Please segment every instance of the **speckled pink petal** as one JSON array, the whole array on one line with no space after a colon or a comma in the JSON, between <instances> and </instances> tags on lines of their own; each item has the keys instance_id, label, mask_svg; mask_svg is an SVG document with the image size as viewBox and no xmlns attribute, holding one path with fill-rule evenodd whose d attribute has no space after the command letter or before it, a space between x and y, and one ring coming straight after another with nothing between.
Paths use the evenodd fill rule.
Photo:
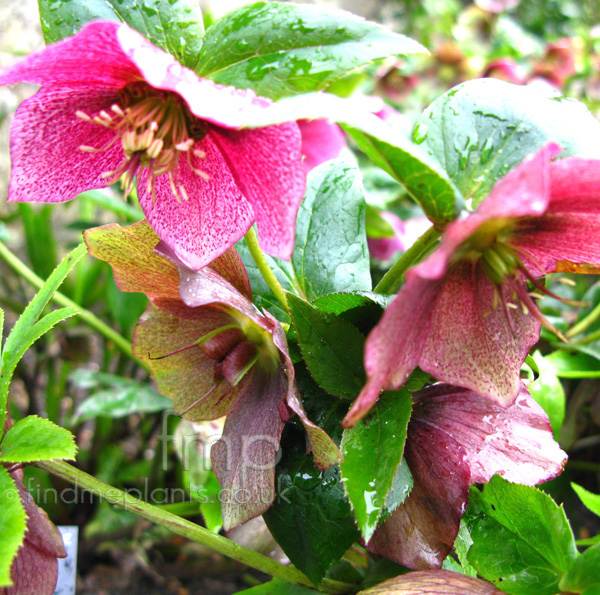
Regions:
<instances>
[{"instance_id":1,"label":"speckled pink petal","mask_svg":"<svg viewBox=\"0 0 600 595\"><path fill-rule=\"evenodd\" d=\"M511 245L519 249L522 260L531 274L536 277L556 271L558 261L567 261L574 263L600 264L600 214L574 213L561 213L548 213L544 216L519 222L518 231L511 241Z\"/></svg>"},{"instance_id":2,"label":"speckled pink petal","mask_svg":"<svg viewBox=\"0 0 600 595\"><path fill-rule=\"evenodd\" d=\"M358 595L505 595L489 582L455 572L439 569L441 570L426 570L407 573L382 582L364 591L360 591Z\"/></svg>"},{"instance_id":3,"label":"speckled pink petal","mask_svg":"<svg viewBox=\"0 0 600 595\"><path fill-rule=\"evenodd\" d=\"M260 129L233 131L215 128L211 130L210 135L220 150L239 189L251 205L256 219L260 246L268 253L274 256L290 259L293 248L296 214L304 194L305 184L305 176L302 163L300 131L295 122Z\"/></svg>"},{"instance_id":4,"label":"speckled pink petal","mask_svg":"<svg viewBox=\"0 0 600 595\"><path fill-rule=\"evenodd\" d=\"M204 160L194 155L192 165L209 176L208 180L193 172L189 166L185 155L180 156L177 177L186 190L190 200L178 200L173 194L168 174L159 175L155 181L156 200L147 189L148 169L142 170L138 184L138 195L141 206L155 232L174 252L179 259L190 269L199 270L221 255L244 235L250 227L254 219L252 208L240 191L230 172L226 163L208 134L196 147L206 154Z\"/></svg>"},{"instance_id":5,"label":"speckled pink petal","mask_svg":"<svg viewBox=\"0 0 600 595\"><path fill-rule=\"evenodd\" d=\"M509 281L504 282L503 289L506 299L518 307L503 309L500 298L495 298L494 287L477 262L464 261L453 265L445 277L432 306L427 326L421 329L422 346L416 364L442 381L474 390L507 407L513 402L520 388L520 369L529 349L539 338L540 325L532 315L524 314L519 302L515 303L512 286ZM407 315L403 311L398 316Z\"/></svg>"},{"instance_id":6,"label":"speckled pink petal","mask_svg":"<svg viewBox=\"0 0 600 595\"><path fill-rule=\"evenodd\" d=\"M12 167L8 199L10 201L55 203L70 200L83 191L107 186L107 180L102 177L103 172L113 172L125 158L119 141L106 151L90 153L82 151L78 147L85 145L100 148L107 146L114 138L114 132L96 124L82 121L74 115L78 109L94 115L102 109L108 109L117 97L112 90L63 87L46 87L21 104L12 122L10 137Z\"/></svg>"},{"instance_id":7,"label":"speckled pink petal","mask_svg":"<svg viewBox=\"0 0 600 595\"><path fill-rule=\"evenodd\" d=\"M307 173L316 166L326 161L337 158L342 150L347 144L344 136L338 125L326 119L320 119L318 120L299 120L297 123L301 133L303 162L305 173Z\"/></svg>"},{"instance_id":8,"label":"speckled pink petal","mask_svg":"<svg viewBox=\"0 0 600 595\"><path fill-rule=\"evenodd\" d=\"M458 532L461 517L467 502L470 480L470 471L465 449L450 435L439 430L427 420L413 414L410 421L405 449L405 457L413 475L414 485L408 497L377 530L367 546L368 551L382 555L410 568L416 569L439 568L452 548Z\"/></svg>"},{"instance_id":9,"label":"speckled pink petal","mask_svg":"<svg viewBox=\"0 0 600 595\"><path fill-rule=\"evenodd\" d=\"M574 157L568 157L552 163L550 169L551 197L547 213L575 213L600 214L600 160L591 160Z\"/></svg>"},{"instance_id":10,"label":"speckled pink petal","mask_svg":"<svg viewBox=\"0 0 600 595\"><path fill-rule=\"evenodd\" d=\"M232 388L226 381L222 381L214 391L210 392L215 385L214 370L216 361L209 358L198 346L158 359L179 349L193 344L200 338L213 330L236 322L228 314L216 308L206 307L195 311L195 318L190 319L174 316L152 305L146 311L136 327L133 343L134 354L149 364L159 392L173 400L176 411L182 412L195 403L194 407L186 414L186 419L193 421L215 419L226 414L239 392L239 387Z\"/></svg>"},{"instance_id":11,"label":"speckled pink petal","mask_svg":"<svg viewBox=\"0 0 600 595\"><path fill-rule=\"evenodd\" d=\"M221 493L223 524L224 530L230 530L265 512L275 499L275 468L281 435L284 425L279 412L279 406L287 394L288 383L286 375L279 370L263 371L256 365L243 381L243 387L228 413L221 440L212 446L211 453L213 468L222 489Z\"/></svg>"},{"instance_id":12,"label":"speckled pink petal","mask_svg":"<svg viewBox=\"0 0 600 595\"><path fill-rule=\"evenodd\" d=\"M561 473L567 457L554 439L548 416L522 385L514 403L506 408L493 401L474 392L444 384L439 384L414 394L413 417L454 438L464 449L471 471L471 483L483 483L489 481L494 474L499 474L509 481L527 485L534 485L552 479Z\"/></svg>"},{"instance_id":13,"label":"speckled pink petal","mask_svg":"<svg viewBox=\"0 0 600 595\"><path fill-rule=\"evenodd\" d=\"M54 44L19 61L0 72L0 85L7 85L19 82L28 82L42 85L46 84L75 86L89 89L93 94L101 88L117 90L127 83L141 79L139 71L123 52L117 40L117 30L125 25L110 21L98 21L87 25L76 35Z\"/></svg>"}]
</instances>

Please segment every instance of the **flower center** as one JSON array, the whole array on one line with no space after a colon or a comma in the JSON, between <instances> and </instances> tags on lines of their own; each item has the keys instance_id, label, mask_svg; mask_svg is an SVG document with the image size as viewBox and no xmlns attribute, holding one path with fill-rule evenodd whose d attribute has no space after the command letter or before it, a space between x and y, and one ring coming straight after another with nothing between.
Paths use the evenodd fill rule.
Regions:
<instances>
[{"instance_id":1,"label":"flower center","mask_svg":"<svg viewBox=\"0 0 600 595\"><path fill-rule=\"evenodd\" d=\"M195 146L205 136L207 131L200 121L191 114L181 99L173 93L154 89L145 83L135 83L124 88L120 93L119 100L111 106L109 111L103 110L93 117L82 111L76 111L76 117L114 131L114 138L105 146L100 148L83 145L78 148L86 152L101 152L109 149L120 140L124 155L122 163L113 171L103 173L102 177L109 180L110 185L123 177L126 196L132 191L135 178L141 168L148 168L147 190L155 201L155 181L158 176L168 174L172 191L178 202L189 198L183 185L178 178L178 168L179 160L184 154L191 170L197 175L207 180L209 176L203 171L194 167L192 161L194 157L202 159L207 155Z\"/></svg>"}]
</instances>

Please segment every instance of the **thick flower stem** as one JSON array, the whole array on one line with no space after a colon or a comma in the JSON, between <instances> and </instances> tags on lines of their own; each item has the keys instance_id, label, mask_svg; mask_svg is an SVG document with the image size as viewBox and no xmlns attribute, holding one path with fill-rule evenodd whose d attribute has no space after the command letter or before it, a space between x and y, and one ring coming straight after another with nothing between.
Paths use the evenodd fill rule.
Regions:
<instances>
[{"instance_id":1,"label":"thick flower stem","mask_svg":"<svg viewBox=\"0 0 600 595\"><path fill-rule=\"evenodd\" d=\"M118 349L129 357L135 359L141 366L147 367L144 363L134 357L132 352L131 343L113 329L98 318L92 313L59 292L56 292L51 299L58 304L67 307L72 307L78 310L78 316L91 327L100 333L107 339L113 342ZM34 287L39 290L45 281L38 276L30 269L2 243L0 241L0 256L9 266Z\"/></svg>"},{"instance_id":2,"label":"thick flower stem","mask_svg":"<svg viewBox=\"0 0 600 595\"><path fill-rule=\"evenodd\" d=\"M405 274L408 269L419 261L435 244L442 233L432 226L409 248L387 272L376 287L374 289L375 292L381 294L391 294L397 292L402 285Z\"/></svg>"},{"instance_id":3,"label":"thick flower stem","mask_svg":"<svg viewBox=\"0 0 600 595\"><path fill-rule=\"evenodd\" d=\"M125 492L107 484L63 461L44 461L36 464L42 469L98 496L117 506L164 527L175 533L205 546L239 562L273 576L294 584L314 588L313 584L302 572L291 566L285 566L268 557L240 545L176 515L138 499ZM337 595L342 595L353 590L353 585L325 579L320 586L321 592Z\"/></svg>"},{"instance_id":4,"label":"thick flower stem","mask_svg":"<svg viewBox=\"0 0 600 595\"><path fill-rule=\"evenodd\" d=\"M286 297L285 292L283 288L270 267L262 250L259 245L257 235L254 227L251 227L245 236L246 243L255 262L259 270L275 296L287 312L289 308Z\"/></svg>"}]
</instances>

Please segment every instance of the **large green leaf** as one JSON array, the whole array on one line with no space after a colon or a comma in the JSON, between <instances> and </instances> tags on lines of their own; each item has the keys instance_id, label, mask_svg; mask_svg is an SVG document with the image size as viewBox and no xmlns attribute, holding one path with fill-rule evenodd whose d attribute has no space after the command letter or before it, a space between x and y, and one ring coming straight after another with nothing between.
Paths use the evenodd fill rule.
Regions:
<instances>
[{"instance_id":1,"label":"large green leaf","mask_svg":"<svg viewBox=\"0 0 600 595\"><path fill-rule=\"evenodd\" d=\"M295 247L291 262L266 256L267 261L284 289L305 299L311 300L330 293L367 291L371 289L368 249L366 242L364 193L358 169L341 159L325 163L309 172L306 195L297 216L296 226ZM241 240L236 247L246 266L257 306L267 308L282 321L289 321L289 317L283 310L255 264L245 242ZM371 300L358 298L364 303L378 299L371 296Z\"/></svg>"},{"instance_id":2,"label":"large green leaf","mask_svg":"<svg viewBox=\"0 0 600 595\"><path fill-rule=\"evenodd\" d=\"M76 33L87 23L96 20L111 20L124 22L138 31L153 43L173 55L184 65L194 68L202 43L204 30L201 10L197 0L98 0L38 0L43 33L46 43L53 43Z\"/></svg>"},{"instance_id":3,"label":"large green leaf","mask_svg":"<svg viewBox=\"0 0 600 595\"><path fill-rule=\"evenodd\" d=\"M419 147L389 126L368 123L360 128L348 125L343 126L360 148L371 160L404 186L413 199L421 206L429 219L436 223L443 223L454 219L463 207L463 198L444 170Z\"/></svg>"},{"instance_id":4,"label":"large green leaf","mask_svg":"<svg viewBox=\"0 0 600 595\"><path fill-rule=\"evenodd\" d=\"M351 508L340 480L340 471L337 465L325 471L318 470L314 465L312 456L306 454L305 435L290 426L282 442L283 456L277 468L276 488L278 496L274 504L263 516L269 529L294 565L305 573L317 585L334 561L339 559L360 536L353 519ZM338 443L341 437L341 421L347 410L347 403L329 396L316 385L303 366L299 366L296 373L299 388L310 419L322 427Z\"/></svg>"},{"instance_id":5,"label":"large green leaf","mask_svg":"<svg viewBox=\"0 0 600 595\"><path fill-rule=\"evenodd\" d=\"M504 176L509 170L549 141L557 142L563 149L561 156L574 155L600 158L600 145L597 141L600 131L600 124L581 102L550 94L539 87L519 86L495 79L477 79L462 84L449 91L429 106L418 120L413 137L445 170L466 199L471 199L473 208L488 194L496 180Z\"/></svg>"},{"instance_id":6,"label":"large green leaf","mask_svg":"<svg viewBox=\"0 0 600 595\"><path fill-rule=\"evenodd\" d=\"M555 595L559 590L558 582L578 555L573 534L563 509L554 502L551 497L536 488L510 483L495 475L482 492L472 487L466 519L472 541L467 557L468 561L483 578L491 581L507 593L514 595Z\"/></svg>"},{"instance_id":7,"label":"large green leaf","mask_svg":"<svg viewBox=\"0 0 600 595\"><path fill-rule=\"evenodd\" d=\"M290 312L299 346L310 373L320 386L328 392L334 395L347 398L355 398L363 387L365 382L363 363L363 349L365 338L358 329L338 315L326 313L292 294L288 294Z\"/></svg>"},{"instance_id":8,"label":"large green leaf","mask_svg":"<svg viewBox=\"0 0 600 595\"><path fill-rule=\"evenodd\" d=\"M296 224L295 246L292 261L302 293L310 300L326 294L338 292L367 291L371 289L369 258L365 226L365 214L366 206L361 175L358 168L342 160L334 160L314 169L308 177L306 195L300 207Z\"/></svg>"},{"instance_id":9,"label":"large green leaf","mask_svg":"<svg viewBox=\"0 0 600 595\"><path fill-rule=\"evenodd\" d=\"M562 591L565 591L592 595L592 592L596 594L600 591L600 542L588 549L577 559L562 578L559 585Z\"/></svg>"},{"instance_id":10,"label":"large green leaf","mask_svg":"<svg viewBox=\"0 0 600 595\"><path fill-rule=\"evenodd\" d=\"M389 493L394 488L395 495L393 507L398 506L407 496L412 486L412 477L410 472L399 477L399 481L394 481L401 463L412 406L411 394L405 388L398 391L385 393L385 398L380 399L370 414L353 428L344 431L341 447L344 459L340 465L344 486L353 508L359 529L364 540L368 542L373 534L382 516Z\"/></svg>"},{"instance_id":11,"label":"large green leaf","mask_svg":"<svg viewBox=\"0 0 600 595\"><path fill-rule=\"evenodd\" d=\"M570 483L572 487L577 494L581 500L585 507L595 514L600 517L600 495L595 494L578 485L574 483Z\"/></svg>"},{"instance_id":12,"label":"large green leaf","mask_svg":"<svg viewBox=\"0 0 600 595\"><path fill-rule=\"evenodd\" d=\"M26 528L26 514L15 483L6 470L0 464L0 533L1 537L0 542L0 587L11 585L10 570L14 558L23 541Z\"/></svg>"},{"instance_id":13,"label":"large green leaf","mask_svg":"<svg viewBox=\"0 0 600 595\"><path fill-rule=\"evenodd\" d=\"M207 29L205 41L195 69L202 76L209 76L217 82L255 90L258 94L276 99L282 97L321 89L352 71L375 60L398 54L428 53L422 46L413 40L343 11L279 2L261 2L244 6L224 16Z\"/></svg>"},{"instance_id":14,"label":"large green leaf","mask_svg":"<svg viewBox=\"0 0 600 595\"><path fill-rule=\"evenodd\" d=\"M0 462L15 463L24 463L42 460L61 459L74 459L77 451L74 436L67 430L46 419L31 415L18 421L11 427L5 435L0 446Z\"/></svg>"}]
</instances>

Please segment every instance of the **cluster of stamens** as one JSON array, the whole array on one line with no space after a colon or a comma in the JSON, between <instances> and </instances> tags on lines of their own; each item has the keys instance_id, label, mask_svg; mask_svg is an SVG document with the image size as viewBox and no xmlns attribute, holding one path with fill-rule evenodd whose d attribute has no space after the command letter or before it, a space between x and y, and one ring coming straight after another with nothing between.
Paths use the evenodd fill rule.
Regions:
<instances>
[{"instance_id":1,"label":"cluster of stamens","mask_svg":"<svg viewBox=\"0 0 600 595\"><path fill-rule=\"evenodd\" d=\"M102 177L111 184L123 178L126 196L132 192L135 179L141 168L148 168L147 191L156 200L155 183L157 177L167 173L173 194L179 202L190 199L178 176L179 159L185 155L191 171L206 180L210 179L207 173L193 166L192 158L205 158L206 154L195 146L206 133L200 121L194 118L178 96L168 92L159 91L141 83L126 87L121 93L119 103L112 104L109 110L103 110L93 117L82 111L75 112L78 118L114 131L114 136L108 144L102 147L83 145L78 148L85 152L102 152L111 148L120 140L124 155L122 163L113 171L103 173Z\"/></svg>"}]
</instances>

